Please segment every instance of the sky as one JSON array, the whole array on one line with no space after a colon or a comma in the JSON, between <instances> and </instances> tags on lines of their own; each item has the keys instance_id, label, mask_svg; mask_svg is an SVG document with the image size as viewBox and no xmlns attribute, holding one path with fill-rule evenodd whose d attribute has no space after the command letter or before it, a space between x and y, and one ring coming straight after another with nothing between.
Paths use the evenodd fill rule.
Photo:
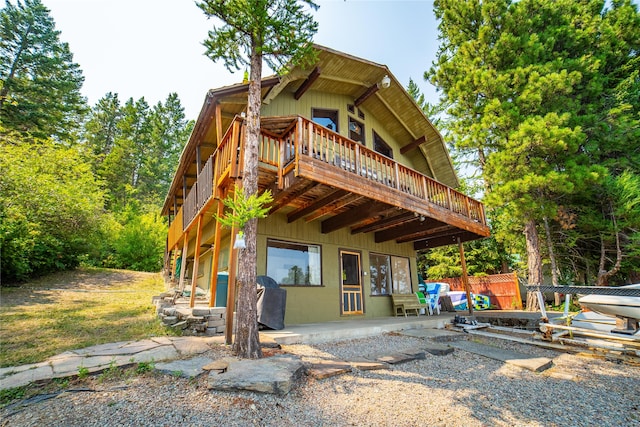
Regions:
<instances>
[{"instance_id":1,"label":"sky","mask_svg":"<svg viewBox=\"0 0 640 427\"><path fill-rule=\"evenodd\" d=\"M55 22L61 41L67 42L84 75L83 95L87 97L89 104L93 105L108 92L117 92L122 102L131 97L137 100L142 97L151 105L164 100L172 92L178 93L188 119L196 119L209 89L236 83L242 81L243 71L230 73L221 62L215 63L204 55L205 49L202 44L213 25L196 5L194 0L42 0ZM320 7L313 15L319 27L313 42L387 66L405 88L412 77L430 102L435 102L438 97L434 87L423 80L423 75L435 58L437 47L437 25L432 9L432 0L401 0L319 0Z\"/></svg>"}]
</instances>

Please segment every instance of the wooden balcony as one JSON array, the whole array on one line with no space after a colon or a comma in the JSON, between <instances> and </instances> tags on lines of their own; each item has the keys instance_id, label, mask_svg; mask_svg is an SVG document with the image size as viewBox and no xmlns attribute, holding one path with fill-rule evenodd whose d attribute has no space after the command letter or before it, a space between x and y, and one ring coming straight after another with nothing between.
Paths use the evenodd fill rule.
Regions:
<instances>
[{"instance_id":1,"label":"wooden balcony","mask_svg":"<svg viewBox=\"0 0 640 427\"><path fill-rule=\"evenodd\" d=\"M321 233L328 233L348 226L352 233L375 233L375 241L413 242L416 250L464 241L488 236L489 232L482 203L467 196L360 144L300 116L262 117L259 151L259 187L261 191L271 190L274 197L269 213L280 212L286 214L289 222L303 219L307 221L319 220ZM241 166L243 162L241 144L244 138L243 118L236 117L213 154L198 173L197 181L190 189L178 214L183 216L181 223L173 221L169 235L169 247L179 239L182 231L187 230L200 212L215 198L220 198L236 179L242 176Z\"/></svg>"}]
</instances>

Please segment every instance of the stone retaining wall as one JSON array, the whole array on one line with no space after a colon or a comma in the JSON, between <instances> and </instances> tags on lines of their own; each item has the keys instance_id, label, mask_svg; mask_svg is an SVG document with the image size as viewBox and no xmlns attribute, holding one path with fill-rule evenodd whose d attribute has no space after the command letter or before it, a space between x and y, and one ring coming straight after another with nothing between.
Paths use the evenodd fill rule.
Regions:
<instances>
[{"instance_id":1,"label":"stone retaining wall","mask_svg":"<svg viewBox=\"0 0 640 427\"><path fill-rule=\"evenodd\" d=\"M173 294L162 295L153 297L152 301L156 306L157 315L164 324L172 328L179 328L183 331L183 335L205 335L210 336L223 333L225 332L225 319L226 307L208 307L196 306L191 309L188 305L188 301L174 300Z\"/></svg>"}]
</instances>

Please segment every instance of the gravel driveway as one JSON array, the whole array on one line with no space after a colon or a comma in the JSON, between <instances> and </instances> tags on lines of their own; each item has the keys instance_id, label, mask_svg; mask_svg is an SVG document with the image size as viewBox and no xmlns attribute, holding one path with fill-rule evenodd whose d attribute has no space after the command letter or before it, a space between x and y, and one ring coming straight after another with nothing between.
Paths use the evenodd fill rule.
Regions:
<instances>
[{"instance_id":1,"label":"gravel driveway","mask_svg":"<svg viewBox=\"0 0 640 427\"><path fill-rule=\"evenodd\" d=\"M640 426L640 367L598 359L559 353L530 346L482 339L485 343L554 359L554 367L542 373L535 373L460 350L445 356L427 355L426 359L392 366L388 370L358 371L322 380L308 377L288 395L282 397L248 392L212 392L206 388L206 376L190 380L150 373L125 379L88 378L72 384L65 393L24 406L14 405L0 410L3 426L194 426L216 425L225 426L573 426ZM284 351L300 355L303 359L320 358L351 360L400 348L421 347L422 339L398 335L385 335L379 337L315 345L285 346ZM209 357L221 357L229 354L224 346L211 351Z\"/></svg>"}]
</instances>

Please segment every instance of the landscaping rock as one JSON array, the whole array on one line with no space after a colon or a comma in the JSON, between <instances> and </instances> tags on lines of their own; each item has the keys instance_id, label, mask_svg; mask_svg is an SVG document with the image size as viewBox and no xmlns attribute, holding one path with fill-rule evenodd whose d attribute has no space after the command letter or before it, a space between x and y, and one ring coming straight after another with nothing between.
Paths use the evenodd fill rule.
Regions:
<instances>
[{"instance_id":1,"label":"landscaping rock","mask_svg":"<svg viewBox=\"0 0 640 427\"><path fill-rule=\"evenodd\" d=\"M166 374L177 376L184 378L194 378L205 372L204 367L212 363L212 359L205 357L197 357L186 360L179 360L168 362L155 364L155 369L160 372Z\"/></svg>"},{"instance_id":2,"label":"landscaping rock","mask_svg":"<svg viewBox=\"0 0 640 427\"><path fill-rule=\"evenodd\" d=\"M304 365L299 358L291 356L275 356L269 358L254 360L235 360L230 362L227 371L223 373L211 372L208 378L208 388L215 390L239 391L244 390L281 395L287 394L295 385L304 372Z\"/></svg>"},{"instance_id":3,"label":"landscaping rock","mask_svg":"<svg viewBox=\"0 0 640 427\"><path fill-rule=\"evenodd\" d=\"M390 364L396 364L408 362L416 359L416 357L400 353L396 353L392 354L379 356L375 356L371 359L373 360ZM424 357L424 352L423 355Z\"/></svg>"},{"instance_id":4,"label":"landscaping rock","mask_svg":"<svg viewBox=\"0 0 640 427\"><path fill-rule=\"evenodd\" d=\"M432 342L426 344L425 349L427 352L433 355L440 356L450 354L454 352L454 348L450 346Z\"/></svg>"}]
</instances>

